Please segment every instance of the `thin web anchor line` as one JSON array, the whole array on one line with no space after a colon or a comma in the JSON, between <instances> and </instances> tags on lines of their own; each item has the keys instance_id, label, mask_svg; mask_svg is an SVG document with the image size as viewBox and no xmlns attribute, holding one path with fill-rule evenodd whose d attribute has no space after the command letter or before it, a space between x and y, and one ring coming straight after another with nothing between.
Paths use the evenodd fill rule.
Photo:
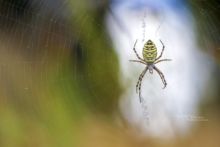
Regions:
<instances>
[{"instance_id":1,"label":"thin web anchor line","mask_svg":"<svg viewBox=\"0 0 220 147\"><path fill-rule=\"evenodd\" d=\"M150 124L150 120L148 106L146 101L142 96L141 94L140 96L141 106L142 110L142 114L144 119L144 124L145 122L148 126ZM144 43L146 35L146 22L145 22L147 15L147 11L145 8L142 20L142 31L143 29L142 38L143 36L142 41Z\"/></svg>"},{"instance_id":2,"label":"thin web anchor line","mask_svg":"<svg viewBox=\"0 0 220 147\"><path fill-rule=\"evenodd\" d=\"M147 123L145 124L150 125L149 109L148 108L147 102L141 95L141 102L142 114L144 119L144 123Z\"/></svg>"},{"instance_id":3,"label":"thin web anchor line","mask_svg":"<svg viewBox=\"0 0 220 147\"><path fill-rule=\"evenodd\" d=\"M160 23L155 32L155 37L159 36L158 35L158 33L165 20L165 17L163 17L163 19Z\"/></svg>"},{"instance_id":4,"label":"thin web anchor line","mask_svg":"<svg viewBox=\"0 0 220 147\"><path fill-rule=\"evenodd\" d=\"M142 42L146 41L145 40L146 28L146 24L145 20L147 15L145 14L147 13L145 9L144 12L144 13L142 21L142 28L143 32L142 37L143 35Z\"/></svg>"}]
</instances>

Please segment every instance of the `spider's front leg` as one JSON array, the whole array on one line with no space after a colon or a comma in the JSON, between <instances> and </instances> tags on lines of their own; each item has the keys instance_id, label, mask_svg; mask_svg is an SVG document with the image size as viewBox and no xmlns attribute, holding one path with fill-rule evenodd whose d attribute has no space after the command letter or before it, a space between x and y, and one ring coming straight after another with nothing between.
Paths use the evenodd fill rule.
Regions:
<instances>
[{"instance_id":1,"label":"spider's front leg","mask_svg":"<svg viewBox=\"0 0 220 147\"><path fill-rule=\"evenodd\" d=\"M155 65L153 68L154 69L155 69L160 76L161 79L164 85L163 90L167 85L167 83L163 74Z\"/></svg>"},{"instance_id":2,"label":"spider's front leg","mask_svg":"<svg viewBox=\"0 0 220 147\"><path fill-rule=\"evenodd\" d=\"M156 64L160 62L167 61L172 61L172 59L162 59L157 61L153 64Z\"/></svg>"},{"instance_id":3,"label":"spider's front leg","mask_svg":"<svg viewBox=\"0 0 220 147\"><path fill-rule=\"evenodd\" d=\"M162 57L165 47L165 46L161 40L160 41L163 47L161 53L155 60L156 61Z\"/></svg>"},{"instance_id":4,"label":"spider's front leg","mask_svg":"<svg viewBox=\"0 0 220 147\"><path fill-rule=\"evenodd\" d=\"M137 41L136 39L134 46L133 45L133 50L139 60L144 61L138 54L135 48L136 46Z\"/></svg>"},{"instance_id":5,"label":"spider's front leg","mask_svg":"<svg viewBox=\"0 0 220 147\"><path fill-rule=\"evenodd\" d=\"M146 67L143 71L139 77L138 81L136 85L136 92L138 93L139 91L139 98L141 103L141 84L142 80L148 69L148 66L146 66Z\"/></svg>"},{"instance_id":6,"label":"spider's front leg","mask_svg":"<svg viewBox=\"0 0 220 147\"><path fill-rule=\"evenodd\" d=\"M136 62L141 63L147 65L147 63L143 61L139 60L128 60L131 62Z\"/></svg>"}]
</instances>

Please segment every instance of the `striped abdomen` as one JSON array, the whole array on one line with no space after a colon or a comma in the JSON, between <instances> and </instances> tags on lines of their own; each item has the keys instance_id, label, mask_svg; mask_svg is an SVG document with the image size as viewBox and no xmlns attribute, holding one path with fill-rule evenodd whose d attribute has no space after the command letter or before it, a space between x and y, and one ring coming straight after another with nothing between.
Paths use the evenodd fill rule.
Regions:
<instances>
[{"instance_id":1,"label":"striped abdomen","mask_svg":"<svg viewBox=\"0 0 220 147\"><path fill-rule=\"evenodd\" d=\"M157 49L154 43L150 40L148 40L145 44L143 50L143 54L144 60L148 63L153 63L155 60L157 56Z\"/></svg>"}]
</instances>

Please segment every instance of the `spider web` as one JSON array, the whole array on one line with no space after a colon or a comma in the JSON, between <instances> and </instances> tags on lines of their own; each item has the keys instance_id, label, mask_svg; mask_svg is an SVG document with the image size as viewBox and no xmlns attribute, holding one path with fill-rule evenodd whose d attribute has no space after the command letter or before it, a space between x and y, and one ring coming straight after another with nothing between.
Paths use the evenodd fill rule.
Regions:
<instances>
[{"instance_id":1,"label":"spider web","mask_svg":"<svg viewBox=\"0 0 220 147\"><path fill-rule=\"evenodd\" d=\"M100 43L102 38L107 46L112 46L112 38L108 37L106 29L102 21L89 15L85 10L79 17L74 17L78 12L69 6L71 2L67 0L32 0L34 1L22 0L18 1L14 0L0 0L0 55L1 67L0 71L2 92L1 97L1 107L17 111L38 117L39 113L38 109L42 104L45 109L51 106L50 103L55 101L54 106L58 107L57 111L53 112L64 116L66 120L70 115L68 113L74 114L78 117L81 111L81 106L85 103L96 110L103 110L108 114L116 109L119 96L121 77L118 78L119 84L110 78L116 79L113 75L118 73L117 64L117 58L121 58L116 50L117 57L112 53L114 49L110 48L100 51L85 49L95 42ZM202 25L198 25L200 30L206 30L200 35L202 41L205 45L207 50L216 48L210 52L219 51L219 44L220 40L219 35L219 18L214 17L219 10L220 5L215 1L191 1L190 3L195 10L195 14L200 14ZM146 32L145 28L148 27L145 21L148 17L146 12L141 14L140 26L138 29L144 42ZM144 100L142 107L144 118L149 123L148 103ZM93 34L90 28L90 24L94 25L97 30L102 29L101 34ZM129 43L132 47L132 37L124 27L125 33L129 39ZM156 28L155 36L157 35L163 22L163 20ZM59 106L61 96L67 105ZM96 4L86 9L98 9L98 1ZM79 27L89 24L86 31ZM95 69L98 71L95 75L92 68L99 67L102 69ZM72 17L75 23L80 22L79 26L73 26ZM103 67L104 63L111 65L109 69ZM52 89L49 85L42 86L49 83L55 85ZM44 101L41 100L49 95L51 97ZM96 76L100 76L103 81L99 81ZM115 85L115 89L113 91L111 85ZM48 93L45 97L43 94L46 91ZM120 22L116 22L120 25L125 26ZM54 121L61 119L58 116ZM34 79L39 76L40 74L40 79ZM112 67L113 63L117 68ZM201 2L204 7L200 7ZM213 44L218 47L213 48ZM67 60L72 58L72 62ZM124 70L121 66L119 70ZM109 87L106 83L111 83ZM46 117L50 118L49 113ZM78 37L83 34L84 37ZM42 93L38 92L43 89ZM62 109L63 113L59 114ZM63 75L59 75L61 71ZM119 43L116 40L115 44ZM94 56L91 61L91 56ZM72 90L77 88L77 91ZM89 99L90 95L93 98ZM62 108L67 106L67 109ZM81 6L79 3L79 10ZM111 59L109 55L113 56ZM45 102L45 104L40 103Z\"/></svg>"},{"instance_id":2,"label":"spider web","mask_svg":"<svg viewBox=\"0 0 220 147\"><path fill-rule=\"evenodd\" d=\"M29 124L38 127L46 127L50 131L44 133L50 132L54 136L53 140L63 144L65 147L67 143L72 141L66 130L70 130L77 125L75 123L84 117L90 114L94 114L105 115L108 119L113 116L114 111L117 111L117 102L120 89L120 85L117 79L117 59L111 46L112 43L104 29L103 17L97 18L93 15L91 15L98 5L93 6L89 4L90 7L82 8L87 5L76 1L62 0L0 0L0 85L1 89L0 91L1 119L5 121L0 125L0 131L3 127L5 131L2 136L0 146L4 146L3 144L11 144L15 147L17 142L12 141L15 145L4 139L12 137L6 135L15 133L22 140L22 133L29 132L29 128L22 128L21 125ZM66 136L62 143L59 134ZM9 122L14 126L14 129L10 129Z\"/></svg>"},{"instance_id":3,"label":"spider web","mask_svg":"<svg viewBox=\"0 0 220 147\"><path fill-rule=\"evenodd\" d=\"M72 136L77 136L78 132L75 127L79 130L82 125L77 124L80 120L85 119L89 115L101 115L107 119L113 117L114 112L117 112L117 104L119 95L120 87L117 77L117 59L112 48L112 43L104 28L103 17L98 18L88 13L94 9L100 9L95 7L83 8L85 5L76 1L48 0L35 0L31 1L27 0L5 0L0 2L0 84L1 89L0 92L1 119L5 121L0 124L1 141L0 145L15 146L23 140L23 136L33 136L27 134L34 134L41 137L34 130L40 128L47 128L39 131L43 134L50 134L52 137L52 141L61 146L72 146ZM34 137L36 142L43 144L44 142L42 138ZM15 138L7 134L15 134ZM29 129L28 125L33 126Z\"/></svg>"},{"instance_id":4,"label":"spider web","mask_svg":"<svg viewBox=\"0 0 220 147\"><path fill-rule=\"evenodd\" d=\"M87 32L80 26L92 25L96 25L93 27L101 30L103 26L102 22L95 18L87 13L87 8L81 10L81 12L76 9L72 10L72 3L77 4L77 2L72 2L67 0L63 1L58 0L54 1L49 0L45 1L31 1L25 0L19 1L12 0L8 1L1 1L1 13L0 17L1 23L1 36L3 42L7 42L5 46L1 47L8 56L10 48L13 48L12 53L22 52L22 56L25 56L25 61L19 61L24 59L15 58L10 61L16 64L24 64L23 67L26 75L31 68L29 64L34 64L49 66L51 60L55 61L57 65L56 69L59 70L66 57L72 56L72 60L73 68L74 73L73 77L79 87L84 87L85 91L81 93L90 92L100 105L105 102L100 99L94 91L94 85L86 83L86 78L90 78L93 73L90 73L93 71L87 71L83 69L84 67L89 68L89 66L95 66L85 60L90 60L91 56L95 56L89 53L96 51L90 51L86 49L89 44L90 43L94 42L93 36L99 41L102 36L106 36L104 31L100 31L100 35L92 34L93 30L88 27ZM107 55L112 52L106 49L106 51L98 52L98 57ZM106 37L102 38L107 45L111 46L110 38ZM99 61L104 64L114 64L113 56L110 61ZM17 50L13 47L7 46L10 42L17 45ZM48 79L49 74L44 72L43 78ZM108 86L103 87L103 91L108 91ZM3 61L2 64L9 64L5 61ZM80 10L81 4L78 4ZM99 71L104 73L106 71ZM91 9L94 9L91 5ZM82 13L80 15L76 13ZM100 85L96 86L100 88Z\"/></svg>"}]
</instances>

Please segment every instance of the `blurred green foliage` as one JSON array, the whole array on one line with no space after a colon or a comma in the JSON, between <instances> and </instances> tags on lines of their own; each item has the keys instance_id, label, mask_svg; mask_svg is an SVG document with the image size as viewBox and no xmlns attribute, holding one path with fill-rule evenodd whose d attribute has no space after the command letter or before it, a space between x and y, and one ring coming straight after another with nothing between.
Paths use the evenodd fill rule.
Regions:
<instances>
[{"instance_id":1,"label":"blurred green foliage","mask_svg":"<svg viewBox=\"0 0 220 147\"><path fill-rule=\"evenodd\" d=\"M84 123L94 119L100 120L105 119L112 122L115 115L118 110L117 102L119 98L121 89L118 77L118 61L110 40L107 35L104 28L104 8L100 6L100 9L91 9L90 2L83 0L79 2L75 1L70 1L70 8L74 10L68 20L63 21L49 12L39 17L40 12L30 10L29 7L22 7L14 1L0 3L3 8L0 15L1 21L1 33L0 38L1 44L0 48L1 52L0 107L0 146L60 146L76 146L78 136L83 128ZM31 19L24 19L26 13L31 14ZM22 18L17 16L22 12Z\"/></svg>"},{"instance_id":2,"label":"blurred green foliage","mask_svg":"<svg viewBox=\"0 0 220 147\"><path fill-rule=\"evenodd\" d=\"M196 19L196 25L198 37L197 37L202 49L205 49L206 51L217 59L218 63L220 63L220 37L219 39L220 29L219 27L220 23L220 15L219 11L220 5L220 1L218 0L188 0Z\"/></svg>"},{"instance_id":3,"label":"blurred green foliage","mask_svg":"<svg viewBox=\"0 0 220 147\"><path fill-rule=\"evenodd\" d=\"M73 31L75 34L79 44L77 48L81 50L81 57L80 64L74 65L78 67L73 69L77 70L75 74L80 75L77 81L80 85L81 91L84 94L85 102L90 105L91 108L100 112L110 114L114 111L118 109L117 103L120 95L120 85L118 77L119 73L118 59L115 53L108 35L106 34L106 30L104 24L104 17L105 11L104 6L97 9L92 8L89 1L85 0L79 1L81 2L72 1L73 15L72 23L73 25Z\"/></svg>"}]
</instances>

